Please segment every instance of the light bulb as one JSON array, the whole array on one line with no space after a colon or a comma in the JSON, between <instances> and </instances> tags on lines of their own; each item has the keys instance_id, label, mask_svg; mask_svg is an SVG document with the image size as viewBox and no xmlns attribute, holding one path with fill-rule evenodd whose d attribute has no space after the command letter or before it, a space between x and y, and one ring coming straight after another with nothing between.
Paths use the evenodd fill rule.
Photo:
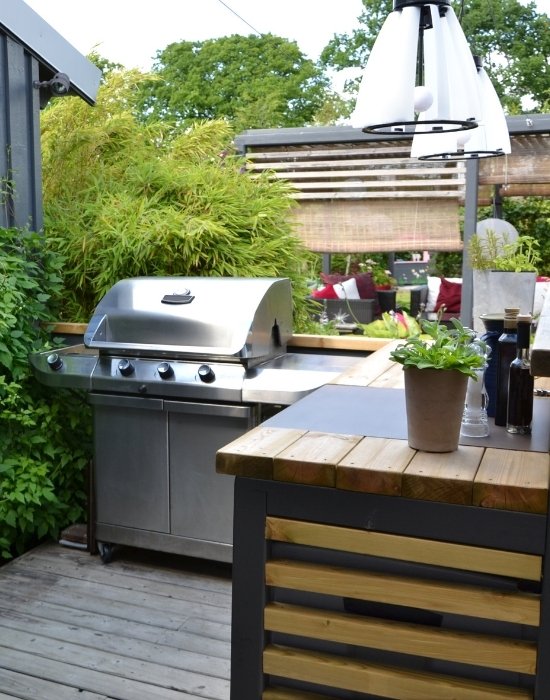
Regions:
<instances>
[{"instance_id":1,"label":"light bulb","mask_svg":"<svg viewBox=\"0 0 550 700\"><path fill-rule=\"evenodd\" d=\"M479 128L478 126L476 129L470 130L465 130L460 132L456 132L456 141L458 150L462 150L465 145L470 139L472 130L475 133Z\"/></svg>"},{"instance_id":2,"label":"light bulb","mask_svg":"<svg viewBox=\"0 0 550 700\"><path fill-rule=\"evenodd\" d=\"M427 110L432 106L433 102L433 95L430 89L425 86L421 85L414 88L414 108L416 112L423 112Z\"/></svg>"}]
</instances>

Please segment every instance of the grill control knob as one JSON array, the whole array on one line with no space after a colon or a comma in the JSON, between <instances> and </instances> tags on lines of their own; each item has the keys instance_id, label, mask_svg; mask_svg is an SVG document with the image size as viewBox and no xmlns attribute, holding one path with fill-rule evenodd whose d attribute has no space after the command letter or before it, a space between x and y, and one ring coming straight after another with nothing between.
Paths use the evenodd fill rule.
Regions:
<instances>
[{"instance_id":1,"label":"grill control knob","mask_svg":"<svg viewBox=\"0 0 550 700\"><path fill-rule=\"evenodd\" d=\"M57 370L61 369L63 365L63 361L61 357L60 357L58 353L51 353L47 358L47 363L51 370L57 371Z\"/></svg>"},{"instance_id":2,"label":"grill control knob","mask_svg":"<svg viewBox=\"0 0 550 700\"><path fill-rule=\"evenodd\" d=\"M157 369L159 376L163 379L168 379L173 376L174 372L173 368L171 366L168 362L162 362Z\"/></svg>"},{"instance_id":3,"label":"grill control knob","mask_svg":"<svg viewBox=\"0 0 550 700\"><path fill-rule=\"evenodd\" d=\"M126 377L131 375L135 372L135 368L131 361L127 359L121 359L118 364L118 369L121 374Z\"/></svg>"},{"instance_id":4,"label":"grill control knob","mask_svg":"<svg viewBox=\"0 0 550 700\"><path fill-rule=\"evenodd\" d=\"M205 383L212 383L215 379L215 374L212 368L208 365L205 364L198 367L198 375L201 381Z\"/></svg>"}]
</instances>

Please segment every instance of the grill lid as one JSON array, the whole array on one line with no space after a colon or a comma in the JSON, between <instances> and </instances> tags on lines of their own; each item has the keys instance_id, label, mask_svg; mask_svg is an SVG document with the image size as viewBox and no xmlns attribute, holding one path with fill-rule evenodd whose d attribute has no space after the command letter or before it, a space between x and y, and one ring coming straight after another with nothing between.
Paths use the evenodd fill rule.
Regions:
<instances>
[{"instance_id":1,"label":"grill lid","mask_svg":"<svg viewBox=\"0 0 550 700\"><path fill-rule=\"evenodd\" d=\"M139 277L120 281L113 286L97 306L84 335L84 345L107 354L129 354L147 356L207 357L211 359L236 360L252 364L285 352L287 343L292 331L292 308L290 280L283 278L150 277Z\"/></svg>"}]
</instances>

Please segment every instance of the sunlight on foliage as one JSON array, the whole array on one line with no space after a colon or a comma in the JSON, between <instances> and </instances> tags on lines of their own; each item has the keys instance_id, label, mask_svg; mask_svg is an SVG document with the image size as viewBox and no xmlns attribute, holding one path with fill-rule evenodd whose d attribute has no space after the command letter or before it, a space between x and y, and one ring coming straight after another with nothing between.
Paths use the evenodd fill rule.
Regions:
<instances>
[{"instance_id":1,"label":"sunlight on foliage","mask_svg":"<svg viewBox=\"0 0 550 700\"><path fill-rule=\"evenodd\" d=\"M313 256L307 252L293 232L290 213L294 204L287 183L270 179L268 173L254 179L243 173L244 161L236 155L231 143L232 133L227 121L204 121L182 130L155 122L142 125L132 114L137 85L147 77L135 71L108 73L94 109L76 99L57 100L42 115L45 229L49 247L67 257L62 273L65 287L62 318L86 322L100 299L117 280L134 276L161 275L271 277L284 276L293 280L296 328L307 322L305 275Z\"/></svg>"}]
</instances>

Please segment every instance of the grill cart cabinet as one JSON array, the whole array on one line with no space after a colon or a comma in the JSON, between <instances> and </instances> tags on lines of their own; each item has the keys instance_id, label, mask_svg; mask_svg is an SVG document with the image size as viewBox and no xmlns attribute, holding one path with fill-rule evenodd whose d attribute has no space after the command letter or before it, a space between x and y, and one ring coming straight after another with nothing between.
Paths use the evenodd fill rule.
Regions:
<instances>
[{"instance_id":1,"label":"grill cart cabinet","mask_svg":"<svg viewBox=\"0 0 550 700\"><path fill-rule=\"evenodd\" d=\"M251 406L164 400L153 398L91 394L90 399L94 407L95 441L95 537L104 560L110 559L112 542L231 562L231 541L233 510L233 478L216 475L213 469L216 450L254 426L254 412Z\"/></svg>"},{"instance_id":2,"label":"grill cart cabinet","mask_svg":"<svg viewBox=\"0 0 550 700\"><path fill-rule=\"evenodd\" d=\"M536 399L533 438L511 436L493 427L490 438L461 444L457 452L442 454L417 453L407 445L402 389L386 387L400 385L395 365L384 372L380 351L360 362L356 371L313 393L217 452L217 471L235 475L231 700L322 700L380 698L423 700L544 699L550 698L550 559L548 549L548 509L550 398Z\"/></svg>"}]
</instances>

